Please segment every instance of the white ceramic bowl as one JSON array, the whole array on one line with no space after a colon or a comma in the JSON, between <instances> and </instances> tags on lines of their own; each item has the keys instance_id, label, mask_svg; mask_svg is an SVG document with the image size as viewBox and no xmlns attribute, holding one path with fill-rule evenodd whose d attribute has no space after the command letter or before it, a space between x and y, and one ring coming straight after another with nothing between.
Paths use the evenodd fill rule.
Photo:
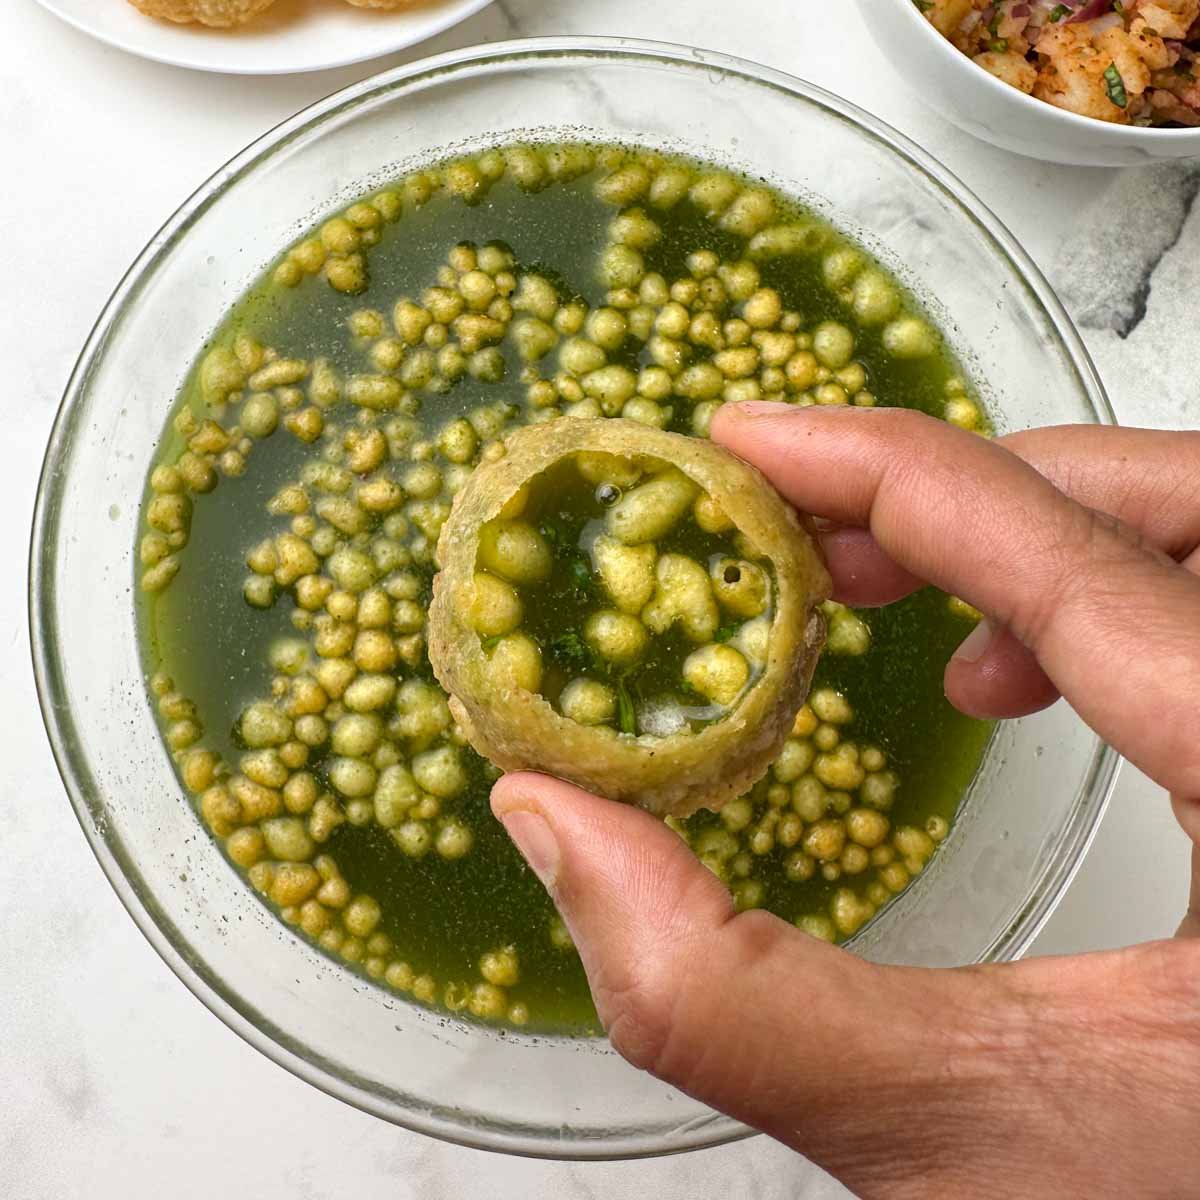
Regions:
<instances>
[{"instance_id":1,"label":"white ceramic bowl","mask_svg":"<svg viewBox=\"0 0 1200 1200\"><path fill-rule=\"evenodd\" d=\"M993 77L954 47L921 14L911 0L858 0L865 24L886 58L896 66L905 81L925 103L963 130L1002 149L1053 162L1090 166L1132 166L1177 159L1200 158L1200 129L1151 129L1114 125L1070 113L1027 95Z\"/></svg>"}]
</instances>

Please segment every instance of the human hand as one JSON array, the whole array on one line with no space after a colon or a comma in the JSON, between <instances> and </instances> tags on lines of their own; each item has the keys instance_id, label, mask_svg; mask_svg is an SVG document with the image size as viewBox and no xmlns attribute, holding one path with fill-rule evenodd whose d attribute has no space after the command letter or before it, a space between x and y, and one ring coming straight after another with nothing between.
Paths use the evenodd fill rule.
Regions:
<instances>
[{"instance_id":1,"label":"human hand","mask_svg":"<svg viewBox=\"0 0 1200 1200\"><path fill-rule=\"evenodd\" d=\"M600 801L560 781L519 773L496 784L492 806L552 894L576 941L610 1040L629 1061L804 1152L863 1196L1186 1196L1200 1177L1200 939L1153 943L1123 951L984 968L920 970L869 965L759 910L735 915L728 893L668 828L638 810ZM726 406L714 423L714 437L762 469L788 499L834 524L822 535L840 599L859 605L894 600L924 580L958 594L990 615L946 667L946 695L966 712L989 717L1032 711L1062 694L1093 728L1171 792L1200 873L1200 744L1193 731L1200 689L1200 435L1085 428L1036 431L992 443L903 410L797 410L775 405ZM1200 933L1199 882L1182 932ZM1134 705L1114 704L1116 684Z\"/></svg>"}]
</instances>

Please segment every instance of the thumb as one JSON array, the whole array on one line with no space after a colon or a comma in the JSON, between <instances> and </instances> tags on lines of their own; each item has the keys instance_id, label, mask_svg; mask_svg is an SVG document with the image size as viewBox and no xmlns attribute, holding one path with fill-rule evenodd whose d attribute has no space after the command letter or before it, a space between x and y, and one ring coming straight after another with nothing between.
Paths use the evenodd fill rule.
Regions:
<instances>
[{"instance_id":1,"label":"thumb","mask_svg":"<svg viewBox=\"0 0 1200 1200\"><path fill-rule=\"evenodd\" d=\"M704 1102L789 1143L848 1182L877 1157L872 1148L889 1116L889 1090L895 1087L894 1118L899 1128L910 1119L914 1087L927 1066L937 1109L962 1100L944 1079L948 1037L970 1040L982 1014L997 1011L977 994L982 981L971 973L915 971L871 965L761 910L736 914L727 891L668 826L639 809L599 799L563 782L533 773L504 776L492 790L492 808L557 904L580 952L600 1017L615 1048L629 1061ZM932 1011L946 1019L931 1024Z\"/></svg>"},{"instance_id":2,"label":"thumb","mask_svg":"<svg viewBox=\"0 0 1200 1200\"><path fill-rule=\"evenodd\" d=\"M736 915L728 891L668 826L637 808L602 801L569 784L538 774L509 774L492 790L492 808L551 894L578 947L600 1017L615 1048L632 1063L716 1104L722 1099L723 1064L712 1042L712 1031L727 1028L731 1014L738 1013L737 1075L744 1079L766 1065L753 1062L756 1044L744 1022L757 1020L762 1005L743 1003L773 988L770 974L787 970L789 988L797 989L803 968L832 981L856 974L862 964L761 911Z\"/></svg>"}]
</instances>

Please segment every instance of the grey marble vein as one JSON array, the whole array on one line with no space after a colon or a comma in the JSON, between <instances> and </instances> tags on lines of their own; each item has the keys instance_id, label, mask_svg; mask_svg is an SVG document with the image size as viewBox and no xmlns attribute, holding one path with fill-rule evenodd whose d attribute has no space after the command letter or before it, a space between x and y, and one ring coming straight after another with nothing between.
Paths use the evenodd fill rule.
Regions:
<instances>
[{"instance_id":1,"label":"grey marble vein","mask_svg":"<svg viewBox=\"0 0 1200 1200\"><path fill-rule=\"evenodd\" d=\"M512 35L519 35L523 33L523 26L520 16L516 13L508 0L493 0L495 8L499 11L508 32Z\"/></svg>"},{"instance_id":2,"label":"grey marble vein","mask_svg":"<svg viewBox=\"0 0 1200 1200\"><path fill-rule=\"evenodd\" d=\"M1200 191L1200 164L1177 163L1124 173L1078 217L1074 231L1065 243L1053 273L1062 298L1082 328L1112 331L1127 339L1146 316L1155 273L1167 253L1179 242Z\"/></svg>"},{"instance_id":3,"label":"grey marble vein","mask_svg":"<svg viewBox=\"0 0 1200 1200\"><path fill-rule=\"evenodd\" d=\"M86 1058L79 1056L72 1061L64 1061L48 1065L44 1072L45 1083L49 1092L65 1114L75 1122L94 1119L100 1099L100 1094L92 1079Z\"/></svg>"},{"instance_id":4,"label":"grey marble vein","mask_svg":"<svg viewBox=\"0 0 1200 1200\"><path fill-rule=\"evenodd\" d=\"M1196 326L1200 303L1196 266L1200 259L1200 164L1179 164L1116 175L1111 186L1081 211L1050 268L1051 279L1086 339L1119 421L1167 428L1200 427L1200 373L1196 368Z\"/></svg>"}]
</instances>

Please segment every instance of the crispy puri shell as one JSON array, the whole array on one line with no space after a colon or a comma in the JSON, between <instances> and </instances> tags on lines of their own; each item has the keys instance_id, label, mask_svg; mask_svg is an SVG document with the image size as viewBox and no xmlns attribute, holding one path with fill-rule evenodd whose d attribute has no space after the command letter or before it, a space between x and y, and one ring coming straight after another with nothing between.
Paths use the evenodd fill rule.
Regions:
<instances>
[{"instance_id":1,"label":"crispy puri shell","mask_svg":"<svg viewBox=\"0 0 1200 1200\"><path fill-rule=\"evenodd\" d=\"M716 810L760 779L779 752L806 697L825 636L825 623L817 605L830 596L831 581L809 529L756 469L708 441L664 432L621 419L577 420L564 418L519 430L507 439L505 457L478 468L456 498L437 545L439 564L428 622L430 661L469 740L479 752L504 770L533 769L552 774L611 799L633 803L659 815L685 816L704 806ZM489 677L479 635L460 618L456 599L473 587L480 530L522 486L558 461L581 451L602 451L629 457L649 456L677 467L709 494L774 567L777 595L764 672L723 719L698 731L660 738L622 734L608 727L584 726L560 715L543 697L518 688L497 687Z\"/></svg>"},{"instance_id":2,"label":"crispy puri shell","mask_svg":"<svg viewBox=\"0 0 1200 1200\"><path fill-rule=\"evenodd\" d=\"M275 0L128 0L133 6L146 15L160 19L182 24L197 22L208 26L220 28L238 26L254 18L273 4Z\"/></svg>"}]
</instances>

